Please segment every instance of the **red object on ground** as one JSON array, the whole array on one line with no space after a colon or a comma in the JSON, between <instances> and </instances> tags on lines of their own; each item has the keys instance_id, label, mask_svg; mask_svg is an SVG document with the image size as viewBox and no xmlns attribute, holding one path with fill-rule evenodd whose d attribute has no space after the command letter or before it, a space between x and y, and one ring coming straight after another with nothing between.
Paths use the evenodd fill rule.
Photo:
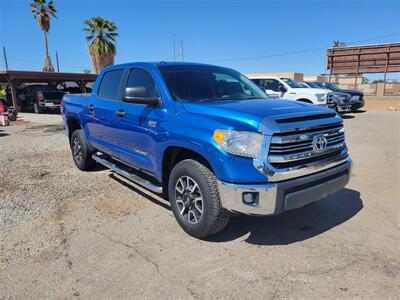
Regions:
<instances>
[{"instance_id":1,"label":"red object on ground","mask_svg":"<svg viewBox=\"0 0 400 300\"><path fill-rule=\"evenodd\" d=\"M0 113L4 113L5 111L5 107L3 101L0 101Z\"/></svg>"}]
</instances>

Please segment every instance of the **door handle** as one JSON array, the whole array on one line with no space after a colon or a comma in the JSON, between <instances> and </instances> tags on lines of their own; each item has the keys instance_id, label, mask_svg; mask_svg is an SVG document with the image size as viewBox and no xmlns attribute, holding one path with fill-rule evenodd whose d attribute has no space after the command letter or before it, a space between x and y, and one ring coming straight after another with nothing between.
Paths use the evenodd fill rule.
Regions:
<instances>
[{"instance_id":1,"label":"door handle","mask_svg":"<svg viewBox=\"0 0 400 300\"><path fill-rule=\"evenodd\" d=\"M94 105L92 104L91 104L89 106L88 104L88 109L91 113L94 109Z\"/></svg>"},{"instance_id":2,"label":"door handle","mask_svg":"<svg viewBox=\"0 0 400 300\"><path fill-rule=\"evenodd\" d=\"M117 116L122 117L125 115L125 111L123 110L117 110L115 113Z\"/></svg>"}]
</instances>

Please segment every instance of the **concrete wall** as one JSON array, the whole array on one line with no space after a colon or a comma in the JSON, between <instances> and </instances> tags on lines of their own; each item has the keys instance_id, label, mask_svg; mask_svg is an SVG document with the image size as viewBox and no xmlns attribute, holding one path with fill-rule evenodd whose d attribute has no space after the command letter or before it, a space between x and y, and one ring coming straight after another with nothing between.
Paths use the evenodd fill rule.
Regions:
<instances>
[{"instance_id":1,"label":"concrete wall","mask_svg":"<svg viewBox=\"0 0 400 300\"><path fill-rule=\"evenodd\" d=\"M356 82L356 78L354 77L348 77L344 78L338 77L336 82L339 84L354 84ZM357 79L357 83L359 84L363 83L363 78L362 76L358 76Z\"/></svg>"}]
</instances>

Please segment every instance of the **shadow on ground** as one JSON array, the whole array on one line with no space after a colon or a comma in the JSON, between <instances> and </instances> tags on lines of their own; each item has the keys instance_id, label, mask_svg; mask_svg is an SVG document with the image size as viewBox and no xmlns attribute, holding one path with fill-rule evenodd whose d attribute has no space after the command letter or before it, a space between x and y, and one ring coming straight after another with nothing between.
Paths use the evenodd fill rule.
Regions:
<instances>
[{"instance_id":1,"label":"shadow on ground","mask_svg":"<svg viewBox=\"0 0 400 300\"><path fill-rule=\"evenodd\" d=\"M132 191L136 193L155 204L160 206L168 210L171 210L170 206L167 204L159 200L152 196L153 195L157 195L150 192L144 192L141 190L137 188L132 184L122 179L117 175L113 173L109 174L110 179L111 178L128 188L132 190Z\"/></svg>"},{"instance_id":2,"label":"shadow on ground","mask_svg":"<svg viewBox=\"0 0 400 300\"><path fill-rule=\"evenodd\" d=\"M227 227L221 232L206 239L209 242L225 242L234 240L248 234L250 234L245 241L251 244L260 245L286 245L312 238L329 230L347 221L356 215L363 208L363 204L359 192L351 189L342 189L333 195L299 209L292 210L279 215L266 217L244 216L240 216L232 217ZM124 180L114 173L112 173L108 176L148 200L170 211L170 206L154 197L152 192L142 191L129 182Z\"/></svg>"},{"instance_id":3,"label":"shadow on ground","mask_svg":"<svg viewBox=\"0 0 400 300\"><path fill-rule=\"evenodd\" d=\"M8 136L9 134L4 132L2 131L4 130L0 130L0 137Z\"/></svg>"},{"instance_id":4,"label":"shadow on ground","mask_svg":"<svg viewBox=\"0 0 400 300\"><path fill-rule=\"evenodd\" d=\"M63 125L51 124L47 124L43 125L29 125L25 131L30 131L28 130L34 131L51 132L58 132L63 131Z\"/></svg>"},{"instance_id":5,"label":"shadow on ground","mask_svg":"<svg viewBox=\"0 0 400 300\"><path fill-rule=\"evenodd\" d=\"M335 194L317 202L308 205L302 208L284 213L280 215L268 217L261 217L239 216L231 219L226 229L218 234L207 239L210 242L222 242L231 241L247 234L249 235L245 242L257 245L286 245L312 238L329 230L347 221L353 217L364 207L359 192L349 189L343 189Z\"/></svg>"},{"instance_id":6,"label":"shadow on ground","mask_svg":"<svg viewBox=\"0 0 400 300\"><path fill-rule=\"evenodd\" d=\"M354 117L356 116L347 114L343 114L340 116L344 119L351 119L356 118Z\"/></svg>"},{"instance_id":7,"label":"shadow on ground","mask_svg":"<svg viewBox=\"0 0 400 300\"><path fill-rule=\"evenodd\" d=\"M367 111L363 109L359 109L355 111L353 112L355 113L366 113Z\"/></svg>"}]
</instances>

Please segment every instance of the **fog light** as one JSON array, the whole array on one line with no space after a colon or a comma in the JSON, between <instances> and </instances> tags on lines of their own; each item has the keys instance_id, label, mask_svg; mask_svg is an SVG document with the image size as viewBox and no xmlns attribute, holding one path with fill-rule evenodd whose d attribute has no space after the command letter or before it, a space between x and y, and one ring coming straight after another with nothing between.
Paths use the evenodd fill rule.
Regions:
<instances>
[{"instance_id":1,"label":"fog light","mask_svg":"<svg viewBox=\"0 0 400 300\"><path fill-rule=\"evenodd\" d=\"M251 205L258 204L258 197L259 193L257 192L245 192L243 193L242 194L242 199L243 203L248 204L246 205Z\"/></svg>"}]
</instances>

